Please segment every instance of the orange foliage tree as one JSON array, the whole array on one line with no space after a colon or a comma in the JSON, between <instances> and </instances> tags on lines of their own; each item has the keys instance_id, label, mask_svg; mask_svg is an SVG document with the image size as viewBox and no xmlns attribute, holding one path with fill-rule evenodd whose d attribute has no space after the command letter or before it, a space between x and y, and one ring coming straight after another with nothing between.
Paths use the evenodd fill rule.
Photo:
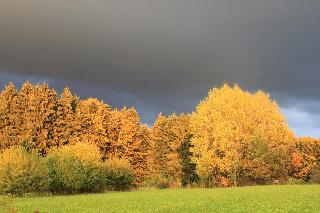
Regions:
<instances>
[{"instance_id":1,"label":"orange foliage tree","mask_svg":"<svg viewBox=\"0 0 320 213\"><path fill-rule=\"evenodd\" d=\"M319 168L319 139L305 138L295 139L284 118L281 114L276 102L271 100L267 94L261 91L250 93L242 90L237 86L231 87L227 85L210 90L207 98L200 102L195 111L191 115L187 114L164 116L160 114L157 118L152 128L141 124L138 112L133 108L113 109L108 105L95 98L80 99L66 87L60 95L46 84L40 84L34 85L27 81L22 86L19 91L11 82L0 92L0 151L21 144L26 150L35 149L44 157L54 148L69 144L88 143L95 145L99 148L103 160L114 159L120 159L128 162L134 171L135 182L140 184L147 178L157 176L175 186L186 185L198 179L194 169L205 184L222 186L270 183L275 180L282 180L286 179L288 171L291 176L307 180L311 178L313 172Z\"/></svg>"},{"instance_id":2,"label":"orange foliage tree","mask_svg":"<svg viewBox=\"0 0 320 213\"><path fill-rule=\"evenodd\" d=\"M111 142L111 148L107 152L107 156L110 156L112 158L123 158L128 160L134 170L135 176L138 183L142 182L149 174L149 151L150 147L149 140L149 129L145 126L141 125L139 116L137 111L133 108L128 109L124 108L121 110L113 110L110 115L110 118L108 123L107 134Z\"/></svg>"},{"instance_id":3,"label":"orange foliage tree","mask_svg":"<svg viewBox=\"0 0 320 213\"><path fill-rule=\"evenodd\" d=\"M10 146L18 143L19 132L18 128L20 124L20 120L16 118L18 118L18 116L15 109L14 110L16 98L18 91L12 83L9 83L3 90L0 94L0 150L3 149L10 147Z\"/></svg>"},{"instance_id":4,"label":"orange foliage tree","mask_svg":"<svg viewBox=\"0 0 320 213\"><path fill-rule=\"evenodd\" d=\"M292 152L291 170L290 170L292 177L299 179L302 179L306 181L309 181L313 172L320 167L320 139L310 138L312 137L303 137L297 139L295 144L293 154Z\"/></svg>"},{"instance_id":5,"label":"orange foliage tree","mask_svg":"<svg viewBox=\"0 0 320 213\"><path fill-rule=\"evenodd\" d=\"M38 149L40 153L44 154L53 144L52 130L55 116L56 92L45 84L33 86L30 82L25 82L20 91L16 90L12 83L7 86L2 93L0 98L5 101L1 102L1 111L6 113L4 116L0 116L4 119L3 125L1 128L1 140L5 147L16 145L21 143L28 148L34 148Z\"/></svg>"},{"instance_id":6,"label":"orange foliage tree","mask_svg":"<svg viewBox=\"0 0 320 213\"><path fill-rule=\"evenodd\" d=\"M68 144L74 144L80 142L95 144L100 150L104 159L116 157L126 159L129 161L134 170L137 182L141 182L149 173L149 129L145 126L141 125L139 116L137 112L134 108L118 110L112 110L110 106L94 98L81 99L71 93L70 89L66 87L59 98L57 93L46 84L33 85L29 82L22 84L21 90L17 90L13 84L9 83L0 94L0 149L5 149L15 145L21 145L28 149L36 149L41 154L45 156L52 148Z\"/></svg>"},{"instance_id":7,"label":"orange foliage tree","mask_svg":"<svg viewBox=\"0 0 320 213\"><path fill-rule=\"evenodd\" d=\"M70 90L69 88L65 88L62 93L60 97L61 98L56 101L55 112L55 119L53 125L52 138L53 136L54 141L54 145L58 147L71 143L73 143L76 139L75 118L76 120L76 108L79 101L79 98L73 95Z\"/></svg>"}]
</instances>

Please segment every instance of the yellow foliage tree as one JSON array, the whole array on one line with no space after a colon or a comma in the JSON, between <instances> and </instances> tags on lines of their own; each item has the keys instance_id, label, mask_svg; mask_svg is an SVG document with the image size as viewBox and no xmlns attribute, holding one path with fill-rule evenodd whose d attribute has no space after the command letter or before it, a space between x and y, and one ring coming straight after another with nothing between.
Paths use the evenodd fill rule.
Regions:
<instances>
[{"instance_id":1,"label":"yellow foliage tree","mask_svg":"<svg viewBox=\"0 0 320 213\"><path fill-rule=\"evenodd\" d=\"M294 141L293 135L280 111L276 102L271 100L267 94L261 91L252 94L243 90L238 86L231 87L226 84L220 88L215 88L209 91L208 96L196 106L196 110L192 115L190 120L193 149L193 160L196 165L197 172L201 179L208 185L214 184L222 186L247 184L251 181L263 183L284 177L288 162L285 152L290 142Z\"/></svg>"},{"instance_id":2,"label":"yellow foliage tree","mask_svg":"<svg viewBox=\"0 0 320 213\"><path fill-rule=\"evenodd\" d=\"M152 153L153 163L153 170L155 174L169 179L169 181L176 185L181 183L182 171L181 158L179 153L179 149L189 133L189 116L185 114L178 115L174 114L166 117L161 114L159 114L152 129L151 134Z\"/></svg>"},{"instance_id":3,"label":"yellow foliage tree","mask_svg":"<svg viewBox=\"0 0 320 213\"><path fill-rule=\"evenodd\" d=\"M134 171L136 183L140 183L153 174L176 185L187 184L199 178L194 172L195 163L197 173L206 184L213 184L222 186L251 184L258 183L269 183L274 180L285 179L289 168L291 176L298 178L309 179L313 171L319 167L319 140L307 138L295 139L275 101L270 100L269 96L261 91L250 93L242 90L237 86L232 87L225 85L220 88L215 88L210 91L207 98L200 102L195 111L191 116L187 114L164 116L160 114L152 128L142 125L137 111L133 108L117 110L94 98L81 99L72 94L66 87L60 96L46 84L31 85L27 80L18 91L11 82L6 86L0 94L0 151L16 145L23 145L27 150L36 149L44 156L53 148L68 144L87 143L93 144L99 148L103 160L118 158L127 160ZM190 154L192 159L190 163Z\"/></svg>"},{"instance_id":4,"label":"yellow foliage tree","mask_svg":"<svg viewBox=\"0 0 320 213\"><path fill-rule=\"evenodd\" d=\"M107 153L108 158L123 158L128 160L134 170L135 177L138 184L145 179L148 175L149 171L149 162L148 158L149 152L149 132L147 127L140 124L140 119L137 111L133 108L128 109L124 108L121 110L112 110L108 124L107 134L111 142L112 147Z\"/></svg>"},{"instance_id":5,"label":"yellow foliage tree","mask_svg":"<svg viewBox=\"0 0 320 213\"><path fill-rule=\"evenodd\" d=\"M76 137L75 142L87 142L95 144L99 146L99 147L103 146L108 143L108 138L106 134L106 126L107 118L109 115L111 109L109 105L105 104L94 98L90 98L88 99L82 100L78 103L76 111L76 118L75 131Z\"/></svg>"}]
</instances>

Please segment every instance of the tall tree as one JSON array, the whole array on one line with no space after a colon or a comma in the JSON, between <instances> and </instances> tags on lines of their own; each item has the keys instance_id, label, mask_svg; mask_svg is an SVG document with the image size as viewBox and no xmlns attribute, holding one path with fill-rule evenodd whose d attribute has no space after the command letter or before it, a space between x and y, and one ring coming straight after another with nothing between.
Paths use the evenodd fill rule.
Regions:
<instances>
[{"instance_id":1,"label":"tall tree","mask_svg":"<svg viewBox=\"0 0 320 213\"><path fill-rule=\"evenodd\" d=\"M149 171L148 167L149 163L148 157L149 153L149 132L146 126L141 126L139 116L137 112L133 107L128 109L124 108L121 110L114 110L111 112L111 116L109 120L108 131L108 135L111 141L112 147L109 154L109 157L125 158L129 161L135 173L135 177L138 183L144 180L148 175Z\"/></svg>"},{"instance_id":2,"label":"tall tree","mask_svg":"<svg viewBox=\"0 0 320 213\"><path fill-rule=\"evenodd\" d=\"M54 140L54 145L58 147L71 143L72 143L76 140L75 135L75 131L76 119L75 115L77 105L79 101L79 98L73 95L69 88L65 88L62 93L60 97L57 101L55 108L55 120L54 120L52 136Z\"/></svg>"},{"instance_id":3,"label":"tall tree","mask_svg":"<svg viewBox=\"0 0 320 213\"><path fill-rule=\"evenodd\" d=\"M50 148L55 145L53 135L54 124L56 113L55 115L55 110L57 102L57 97L56 93L54 89L49 88L47 84L42 84L31 86L27 83L22 87L21 92L21 99L19 99L19 104L25 101L26 105L23 107L27 107L23 114L24 124L25 122L24 128L26 128L26 133L25 137L22 141L25 145L38 150L41 154L45 155Z\"/></svg>"},{"instance_id":4,"label":"tall tree","mask_svg":"<svg viewBox=\"0 0 320 213\"><path fill-rule=\"evenodd\" d=\"M208 97L199 103L191 117L191 133L193 134L192 143L193 161L196 165L197 172L203 181L207 184L224 185L240 185L258 180L262 182L269 182L276 179L284 178L287 170L288 162L286 151L290 143L294 141L293 135L280 111L276 102L271 100L268 95L261 91L252 94L242 90L236 85L232 87L225 85L220 88L215 88L209 91Z\"/></svg>"},{"instance_id":5,"label":"tall tree","mask_svg":"<svg viewBox=\"0 0 320 213\"><path fill-rule=\"evenodd\" d=\"M104 146L108 143L109 139L108 139L106 131L107 126L107 120L111 109L109 105L105 104L94 98L87 98L89 99L82 100L77 104L76 111L76 115L75 120L76 118L75 129L75 137L76 137L74 142L87 142L92 143L98 145L101 149L105 148Z\"/></svg>"},{"instance_id":6,"label":"tall tree","mask_svg":"<svg viewBox=\"0 0 320 213\"><path fill-rule=\"evenodd\" d=\"M189 116L185 114L178 115L174 114L167 117L160 114L155 122L151 132L151 137L153 153L153 169L155 173L168 179L173 183L180 185L183 174L182 167L182 160L179 151L184 141L189 133Z\"/></svg>"},{"instance_id":7,"label":"tall tree","mask_svg":"<svg viewBox=\"0 0 320 213\"><path fill-rule=\"evenodd\" d=\"M152 170L154 174L158 174L165 177L169 175L167 163L168 162L167 157L166 157L169 152L168 142L167 138L168 138L166 135L168 131L166 124L166 117L161 114L159 114L151 130L151 134L150 136L152 148Z\"/></svg>"},{"instance_id":8,"label":"tall tree","mask_svg":"<svg viewBox=\"0 0 320 213\"><path fill-rule=\"evenodd\" d=\"M197 174L196 173L196 167L195 163L193 163L191 159L192 155L191 151L192 145L191 143L192 135L190 134L189 133L183 141L179 149L179 153L181 160L182 173L181 182L182 186L186 186L189 184L197 183L199 180L199 178Z\"/></svg>"},{"instance_id":9,"label":"tall tree","mask_svg":"<svg viewBox=\"0 0 320 213\"><path fill-rule=\"evenodd\" d=\"M19 141L16 139L19 137L19 133L20 133L18 128L20 124L19 121L18 115L15 106L15 100L18 92L13 83L9 83L3 90L0 94L0 150L6 148L10 147L10 146L18 144Z\"/></svg>"}]
</instances>

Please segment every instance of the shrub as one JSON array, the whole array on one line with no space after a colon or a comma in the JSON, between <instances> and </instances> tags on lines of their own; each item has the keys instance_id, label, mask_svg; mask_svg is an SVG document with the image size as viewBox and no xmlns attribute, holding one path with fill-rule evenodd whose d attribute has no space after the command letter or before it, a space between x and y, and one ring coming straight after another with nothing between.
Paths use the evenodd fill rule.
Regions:
<instances>
[{"instance_id":1,"label":"shrub","mask_svg":"<svg viewBox=\"0 0 320 213\"><path fill-rule=\"evenodd\" d=\"M155 188L162 189L169 188L170 186L170 180L167 179L169 178L166 178L160 175L153 175L152 177L148 179L144 182L143 186L149 188Z\"/></svg>"},{"instance_id":2,"label":"shrub","mask_svg":"<svg viewBox=\"0 0 320 213\"><path fill-rule=\"evenodd\" d=\"M48 155L47 160L47 164L49 169L50 183L50 190L55 193L69 193L67 194L90 192L100 192L105 190L105 180L104 176L105 172L104 166L100 154L99 149L94 145L89 144L85 143L78 143L74 145L67 145L55 150Z\"/></svg>"},{"instance_id":3,"label":"shrub","mask_svg":"<svg viewBox=\"0 0 320 213\"><path fill-rule=\"evenodd\" d=\"M316 168L311 172L310 177L310 178L309 182L313 184L320 184L320 168Z\"/></svg>"},{"instance_id":4,"label":"shrub","mask_svg":"<svg viewBox=\"0 0 320 213\"><path fill-rule=\"evenodd\" d=\"M286 183L286 184L291 185L302 185L307 183L302 179L298 179L293 177L289 177Z\"/></svg>"},{"instance_id":5,"label":"shrub","mask_svg":"<svg viewBox=\"0 0 320 213\"><path fill-rule=\"evenodd\" d=\"M290 159L286 156L288 156L286 149L281 147L269 148L267 142L263 140L254 140L246 149L246 160L241 161L238 168L240 168L238 172L237 177L239 185L269 184L271 184L274 182L278 182L282 183L286 181L288 172L286 167L290 164Z\"/></svg>"},{"instance_id":6,"label":"shrub","mask_svg":"<svg viewBox=\"0 0 320 213\"><path fill-rule=\"evenodd\" d=\"M110 159L106 161L105 166L106 171L105 172L105 176L106 186L108 190L117 191L121 191L128 190L133 187L134 178L134 174L132 169L128 161L121 159L113 158L115 159Z\"/></svg>"},{"instance_id":7,"label":"shrub","mask_svg":"<svg viewBox=\"0 0 320 213\"><path fill-rule=\"evenodd\" d=\"M1 155L0 162L0 193L5 194L19 195L31 193L42 193L48 191L48 171L45 164L44 159L40 157L34 152L29 152L19 147L14 147L4 151Z\"/></svg>"}]
</instances>

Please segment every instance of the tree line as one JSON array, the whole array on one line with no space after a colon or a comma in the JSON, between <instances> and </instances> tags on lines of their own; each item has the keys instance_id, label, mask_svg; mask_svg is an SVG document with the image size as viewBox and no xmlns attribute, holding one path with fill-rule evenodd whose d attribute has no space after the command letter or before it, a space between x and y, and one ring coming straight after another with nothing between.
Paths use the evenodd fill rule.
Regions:
<instances>
[{"instance_id":1,"label":"tree line","mask_svg":"<svg viewBox=\"0 0 320 213\"><path fill-rule=\"evenodd\" d=\"M297 138L290 129L276 102L270 99L269 95L262 91L251 93L244 91L237 85L233 86L226 85L210 90L207 97L200 102L192 113L173 114L167 116L159 114L154 124L150 127L141 123L138 113L134 108L113 109L107 104L95 98L82 99L75 95L66 87L60 95L46 84L38 84L34 85L26 81L19 90L11 82L3 89L0 95L0 148L1 152L15 146L20 146L28 150L34 150L41 156L45 157L55 150L65 146L81 143L86 143L96 146L100 151L102 160L115 159L126 159L133 170L136 185L155 185L159 187L177 187L195 184L209 187L214 186L237 186L259 184L266 184L286 182L290 179L299 180L307 182L320 180L319 174L320 156L320 140L313 138Z\"/></svg>"}]
</instances>

